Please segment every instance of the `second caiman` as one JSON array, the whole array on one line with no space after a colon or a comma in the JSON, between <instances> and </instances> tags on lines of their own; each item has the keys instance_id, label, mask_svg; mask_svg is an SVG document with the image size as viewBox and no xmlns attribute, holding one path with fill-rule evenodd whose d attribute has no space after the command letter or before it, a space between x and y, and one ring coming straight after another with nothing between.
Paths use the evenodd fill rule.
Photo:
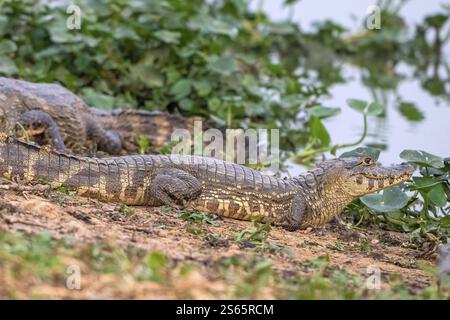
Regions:
<instances>
[{"instance_id":1,"label":"second caiman","mask_svg":"<svg viewBox=\"0 0 450 320\"><path fill-rule=\"evenodd\" d=\"M185 118L178 115L164 112L129 109L104 110L90 107L79 97L59 84L45 83L35 83L26 81L0 77L0 131L10 134L24 128L29 139L41 145L50 145L58 151L76 154L89 154L91 150L99 150L113 155L133 153L138 153L138 139L142 136L146 137L152 146L157 147L169 142L173 131L177 129L185 129L192 132L194 120L203 120L196 116ZM214 126L208 121L203 121L203 130Z\"/></svg>"}]
</instances>

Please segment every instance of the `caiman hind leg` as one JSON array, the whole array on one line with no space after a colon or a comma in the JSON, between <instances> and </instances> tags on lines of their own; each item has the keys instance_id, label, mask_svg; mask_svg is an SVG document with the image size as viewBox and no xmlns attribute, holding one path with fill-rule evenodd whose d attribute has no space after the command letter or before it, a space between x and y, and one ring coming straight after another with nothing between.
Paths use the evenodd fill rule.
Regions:
<instances>
[{"instance_id":1,"label":"caiman hind leg","mask_svg":"<svg viewBox=\"0 0 450 320\"><path fill-rule=\"evenodd\" d=\"M152 181L150 187L150 194L152 198L152 205L156 206L164 204L180 208L184 208L186 203L199 197L202 191L202 187L200 182L197 178L185 171L174 168L166 168L160 170L156 176Z\"/></svg>"},{"instance_id":2,"label":"caiman hind leg","mask_svg":"<svg viewBox=\"0 0 450 320\"><path fill-rule=\"evenodd\" d=\"M33 110L22 113L20 116L18 122L22 128L26 131L28 135L32 137L36 137L40 135L44 135L52 144L54 149L58 151L63 153L67 153L68 151L65 145L56 122L53 119L49 114L43 111L39 110Z\"/></svg>"},{"instance_id":3,"label":"caiman hind leg","mask_svg":"<svg viewBox=\"0 0 450 320\"><path fill-rule=\"evenodd\" d=\"M290 211L285 215L283 217L279 224L284 228L289 231L293 231L297 230L302 227L305 221L304 220L305 214L307 209L305 200L303 196L298 195L294 197Z\"/></svg>"}]
</instances>

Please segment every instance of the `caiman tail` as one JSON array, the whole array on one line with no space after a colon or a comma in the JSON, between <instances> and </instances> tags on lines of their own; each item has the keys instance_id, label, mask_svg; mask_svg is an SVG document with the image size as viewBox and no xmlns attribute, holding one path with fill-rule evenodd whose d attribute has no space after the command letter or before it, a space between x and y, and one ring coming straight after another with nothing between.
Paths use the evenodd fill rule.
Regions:
<instances>
[{"instance_id":1,"label":"caiman tail","mask_svg":"<svg viewBox=\"0 0 450 320\"><path fill-rule=\"evenodd\" d=\"M201 121L203 131L212 128L217 128L219 124L213 123L198 116L193 116L185 118L178 115L165 112L128 109L102 110L90 107L90 111L94 118L105 130L117 132L121 136L123 144L123 148L129 153L137 153L139 149L137 142L142 135L147 138L152 146L159 147L170 142L172 133L177 129L184 129L189 131L192 137L194 128L194 121Z\"/></svg>"},{"instance_id":2,"label":"caiman tail","mask_svg":"<svg viewBox=\"0 0 450 320\"><path fill-rule=\"evenodd\" d=\"M136 162L130 163L125 158L110 158L106 159L79 157L57 152L45 147L41 147L12 138L0 132L0 174L6 179L27 182L46 182L54 187L63 186L70 190L76 191L80 195L99 199L105 201L120 202L132 205L146 205L145 194L136 190L144 186L144 179L132 183Z\"/></svg>"}]
</instances>

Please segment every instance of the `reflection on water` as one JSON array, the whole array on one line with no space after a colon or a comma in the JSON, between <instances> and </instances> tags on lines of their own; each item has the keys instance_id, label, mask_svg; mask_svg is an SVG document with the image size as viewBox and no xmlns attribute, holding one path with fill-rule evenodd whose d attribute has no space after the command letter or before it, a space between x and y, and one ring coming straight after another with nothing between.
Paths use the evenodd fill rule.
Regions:
<instances>
[{"instance_id":1,"label":"reflection on water","mask_svg":"<svg viewBox=\"0 0 450 320\"><path fill-rule=\"evenodd\" d=\"M422 149L437 155L446 156L450 155L450 104L438 98L432 97L429 93L422 89L419 80L408 79L399 83L396 92L387 92L386 116L382 118L369 118L368 136L364 144L386 145L386 149L379 158L384 162L389 163L398 161L398 154L405 149ZM353 80L333 86L330 91L332 96L323 102L327 105L343 106L340 116L324 120L336 144L356 140L361 134L363 128L360 114L344 105L348 97L369 100L373 99L370 90L361 83L359 70L349 67L348 73L353 76ZM407 101L415 104L423 114L424 119L420 121L409 121L399 110L400 101Z\"/></svg>"},{"instance_id":2,"label":"reflection on water","mask_svg":"<svg viewBox=\"0 0 450 320\"><path fill-rule=\"evenodd\" d=\"M386 106L386 115L381 118L369 118L368 136L363 144L376 146L384 150L381 155L380 160L385 163L399 162L399 152L405 149L421 149L440 156L450 156L450 99L448 95L450 91L450 73L449 64L450 48L448 44L438 63L427 63L426 67L409 63L397 62L392 70L394 76L387 81L395 82L388 90L373 89L368 69L361 69L348 63L342 63L342 75L344 82L331 85L329 89L330 95L321 100L324 106L341 107L342 112L339 116L326 119L325 123L334 143L347 143L355 141L360 137L363 130L362 115L346 106L346 101L349 97L369 101L378 100ZM282 8L282 0L263 1L263 9L274 19L282 19L289 16L307 31L313 21L321 21L331 19L352 29L359 27L367 7L376 1L353 1L347 0L336 2L327 1L326 7L323 2L307 0L301 1L290 11ZM425 16L442 11L440 6L446 1L425 1L413 0L406 3L401 13L408 23L410 32L414 31L414 25L422 21ZM436 83L433 74L447 80ZM442 89L447 95L438 95ZM351 20L351 16L357 17Z\"/></svg>"}]
</instances>

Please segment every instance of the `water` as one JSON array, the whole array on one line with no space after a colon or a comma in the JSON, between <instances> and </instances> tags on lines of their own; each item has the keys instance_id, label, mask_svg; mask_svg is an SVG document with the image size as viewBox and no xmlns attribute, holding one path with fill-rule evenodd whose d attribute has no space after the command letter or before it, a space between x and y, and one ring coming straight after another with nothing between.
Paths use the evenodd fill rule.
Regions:
<instances>
[{"instance_id":1,"label":"water","mask_svg":"<svg viewBox=\"0 0 450 320\"><path fill-rule=\"evenodd\" d=\"M381 92L386 98L386 118L369 118L368 135L362 145L369 144L382 144L387 146L379 158L382 162L388 164L400 161L399 154L403 149L420 149L443 157L450 156L450 101L438 97L434 97L422 88L419 80L413 77L411 67L401 62L395 70L407 76L405 80L400 81L395 91ZM263 9L272 19L283 20L290 16L305 30L310 30L313 22L329 19L341 24L352 30L359 30L369 4L370 6L376 1L364 0L318 1L303 0L298 3L290 11L282 7L283 0L263 1ZM374 100L372 92L361 81L361 69L348 65L344 65L343 72L345 83L334 85L329 88L330 96L321 100L324 105L341 107L342 112L338 116L325 120L325 124L331 135L333 144L349 143L358 140L363 131L362 115L346 106L346 99L355 98L370 101ZM449 2L437 0L411 0L401 9L401 14L410 26L422 21L425 16L433 13L442 12L441 5ZM425 118L421 121L415 122L407 120L399 111L398 100L414 103L423 114ZM443 58L447 60L450 55L450 46L447 46L444 50ZM252 8L257 8L258 4L255 0ZM297 168L290 170L291 174L295 174Z\"/></svg>"}]
</instances>

